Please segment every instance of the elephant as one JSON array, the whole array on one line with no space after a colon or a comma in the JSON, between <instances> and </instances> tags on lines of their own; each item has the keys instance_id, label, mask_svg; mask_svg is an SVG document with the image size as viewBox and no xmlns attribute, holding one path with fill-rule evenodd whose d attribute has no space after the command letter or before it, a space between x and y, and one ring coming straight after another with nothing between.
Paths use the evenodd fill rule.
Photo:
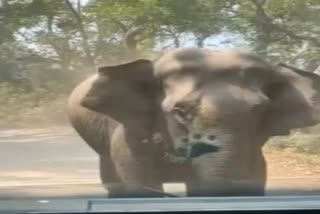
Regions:
<instances>
[{"instance_id":1,"label":"elephant","mask_svg":"<svg viewBox=\"0 0 320 214\"><path fill-rule=\"evenodd\" d=\"M109 197L157 197L162 196L162 184L175 167L179 170L187 167L183 165L184 159L174 157L170 154L168 141L164 142L164 137L169 138L164 119L163 114L158 114L161 112L160 107L153 98L160 92L159 83L153 76L152 71L152 63L147 60L137 60L137 61L121 65L102 67L98 69L98 74L93 75L81 83L74 89L69 98L67 111L69 120L72 126L83 139L99 156L99 161L100 179L109 193ZM95 100L86 97L87 93L92 93L93 90L98 92L100 97L111 97L110 103L107 101L105 108L97 111L84 107L85 103L89 101L91 106L96 102L95 106L99 108L101 99ZM131 73L127 72L129 68L135 71ZM135 88L136 81L140 82ZM137 77L136 72L140 73Z\"/></svg>"},{"instance_id":2,"label":"elephant","mask_svg":"<svg viewBox=\"0 0 320 214\"><path fill-rule=\"evenodd\" d=\"M100 158L102 179L103 183L120 182L127 188L122 194L150 196L145 192L139 192L136 186L144 186L161 189L161 183L173 181L185 182L188 196L265 196L267 173L266 163L262 150L268 139L274 136L288 135L291 130L319 124L320 79L318 75L281 63L275 65L250 52L231 49L221 50L213 50L202 48L179 48L166 53L154 61L142 59L118 65L100 67L97 74L79 85L70 97L69 110L71 123L88 144L99 154ZM159 141L154 140L156 135Z\"/></svg>"}]
</instances>

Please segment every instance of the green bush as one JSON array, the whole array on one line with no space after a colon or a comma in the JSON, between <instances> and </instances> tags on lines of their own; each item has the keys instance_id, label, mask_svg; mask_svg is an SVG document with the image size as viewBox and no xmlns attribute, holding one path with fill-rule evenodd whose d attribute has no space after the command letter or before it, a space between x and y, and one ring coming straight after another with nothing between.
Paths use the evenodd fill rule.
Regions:
<instances>
[{"instance_id":1,"label":"green bush","mask_svg":"<svg viewBox=\"0 0 320 214\"><path fill-rule=\"evenodd\" d=\"M33 91L28 91L15 87L8 83L0 83L0 127L21 126L37 126L45 124L53 124L66 122L66 111L65 111L68 94L64 93L64 87L55 82L47 82L44 87L34 89ZM280 148L295 148L308 153L320 154L320 125L294 131L293 133L288 136L282 137L275 137L269 140L268 144Z\"/></svg>"},{"instance_id":2,"label":"green bush","mask_svg":"<svg viewBox=\"0 0 320 214\"><path fill-rule=\"evenodd\" d=\"M15 87L8 83L0 83L0 95L1 99L0 112L0 126L12 126L21 125L25 126L38 124L43 123L47 123L60 122L65 120L65 109L67 96L62 93L61 86L54 82L49 82L42 88L37 88L32 91L28 91Z\"/></svg>"},{"instance_id":3,"label":"green bush","mask_svg":"<svg viewBox=\"0 0 320 214\"><path fill-rule=\"evenodd\" d=\"M319 127L314 127L312 130L308 129L307 131L303 130L296 131L289 135L290 136L282 137L275 137L271 139L268 143L273 146L275 146L279 148L294 148L299 150L305 152L313 154L320 154L320 136Z\"/></svg>"}]
</instances>

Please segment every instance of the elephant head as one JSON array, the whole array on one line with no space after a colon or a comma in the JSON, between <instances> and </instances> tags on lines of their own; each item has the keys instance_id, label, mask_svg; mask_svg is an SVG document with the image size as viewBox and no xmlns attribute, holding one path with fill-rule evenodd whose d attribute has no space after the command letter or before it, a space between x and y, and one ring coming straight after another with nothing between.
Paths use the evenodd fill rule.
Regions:
<instances>
[{"instance_id":1,"label":"elephant head","mask_svg":"<svg viewBox=\"0 0 320 214\"><path fill-rule=\"evenodd\" d=\"M151 119L158 115L165 119L168 135L178 155L191 160L194 178L191 183L191 191L196 195L234 195L236 191L241 194L245 191L255 194L263 194L266 178L266 166L262 151L263 144L272 136L288 134L292 129L313 125L319 122L319 98L320 76L281 64L273 65L252 54L233 50L214 51L196 48L183 48L166 53L155 62L140 60L121 65L105 67L99 70L99 76L82 104L90 109L103 112L126 123L131 124L132 130L142 134L150 131L156 121Z\"/></svg>"},{"instance_id":2,"label":"elephant head","mask_svg":"<svg viewBox=\"0 0 320 214\"><path fill-rule=\"evenodd\" d=\"M195 176L197 175L197 184L195 188L202 196L206 191L211 195L217 192L228 194L239 188L240 194L246 191L256 194L263 194L266 177L266 168L264 158L262 154L262 146L272 136L289 134L289 130L317 124L320 116L319 99L320 76L281 64L274 66L254 55L249 53L231 50L221 51L212 51L204 49L189 48L187 49L179 49L165 55L156 62L154 71L156 76L163 80L164 97L162 103L162 108L167 116L168 128L176 150L184 156L193 158L192 162ZM194 158L194 154L199 155L199 150L202 155Z\"/></svg>"},{"instance_id":3,"label":"elephant head","mask_svg":"<svg viewBox=\"0 0 320 214\"><path fill-rule=\"evenodd\" d=\"M147 132L153 127L154 121L158 110L156 102L157 93L159 92L158 86L159 84L152 74L153 66L152 62L148 60L137 60L132 62L126 63L120 65L100 67L96 76L89 91L82 101L81 105L95 111L108 115L113 119L122 123L134 130L131 131L138 133Z\"/></svg>"},{"instance_id":4,"label":"elephant head","mask_svg":"<svg viewBox=\"0 0 320 214\"><path fill-rule=\"evenodd\" d=\"M170 148L168 133L166 126L159 99L162 92L160 86L160 81L153 76L153 63L148 60L141 59L118 65L100 67L97 74L95 75L90 88L82 100L80 105L92 110L108 116L115 122L124 126L126 138L130 142L128 146L138 154L149 152L151 156L154 155L152 151L157 152L157 156L163 154L167 159L178 160L181 162L181 158L174 157L170 154L173 152L164 153ZM166 140L164 144L164 137Z\"/></svg>"}]
</instances>

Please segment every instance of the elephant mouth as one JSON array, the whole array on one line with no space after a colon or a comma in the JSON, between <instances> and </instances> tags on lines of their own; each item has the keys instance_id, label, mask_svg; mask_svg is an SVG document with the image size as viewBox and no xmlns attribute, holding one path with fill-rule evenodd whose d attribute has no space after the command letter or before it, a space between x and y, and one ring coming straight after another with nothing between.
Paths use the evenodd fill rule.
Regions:
<instances>
[{"instance_id":1,"label":"elephant mouth","mask_svg":"<svg viewBox=\"0 0 320 214\"><path fill-rule=\"evenodd\" d=\"M183 146L178 147L175 149L178 156L179 156L190 159L192 158L196 158L209 153L213 153L218 151L220 149L216 146L211 144L203 143L190 143L190 144Z\"/></svg>"}]
</instances>

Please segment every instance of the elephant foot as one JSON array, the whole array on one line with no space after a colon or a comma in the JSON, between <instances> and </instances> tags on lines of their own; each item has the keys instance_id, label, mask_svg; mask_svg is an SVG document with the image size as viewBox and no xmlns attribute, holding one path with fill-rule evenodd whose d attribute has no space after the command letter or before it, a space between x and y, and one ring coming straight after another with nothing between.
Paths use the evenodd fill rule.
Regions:
<instances>
[{"instance_id":1,"label":"elephant foot","mask_svg":"<svg viewBox=\"0 0 320 214\"><path fill-rule=\"evenodd\" d=\"M249 192L225 192L203 191L200 191L196 192L187 193L187 196L190 197L252 197L250 196L258 197L263 196L266 194L263 192L253 192L255 191Z\"/></svg>"},{"instance_id":2,"label":"elephant foot","mask_svg":"<svg viewBox=\"0 0 320 214\"><path fill-rule=\"evenodd\" d=\"M135 187L125 187L125 185L119 185L111 187L109 186L108 188L105 184L105 186L108 192L108 198L161 198L166 196L168 197L172 197L167 194L159 190L151 189L153 188Z\"/></svg>"},{"instance_id":3,"label":"elephant foot","mask_svg":"<svg viewBox=\"0 0 320 214\"><path fill-rule=\"evenodd\" d=\"M265 194L265 189L261 187L257 187L253 188L254 187L240 188L227 188L229 187L212 188L203 186L201 187L200 185L196 187L187 187L187 196L190 197L241 197L248 196L246 197L255 196L264 196Z\"/></svg>"},{"instance_id":4,"label":"elephant foot","mask_svg":"<svg viewBox=\"0 0 320 214\"><path fill-rule=\"evenodd\" d=\"M163 196L162 194L154 193L140 191L138 192L121 192L123 193L115 192L111 192L108 194L108 198L162 198Z\"/></svg>"}]
</instances>

